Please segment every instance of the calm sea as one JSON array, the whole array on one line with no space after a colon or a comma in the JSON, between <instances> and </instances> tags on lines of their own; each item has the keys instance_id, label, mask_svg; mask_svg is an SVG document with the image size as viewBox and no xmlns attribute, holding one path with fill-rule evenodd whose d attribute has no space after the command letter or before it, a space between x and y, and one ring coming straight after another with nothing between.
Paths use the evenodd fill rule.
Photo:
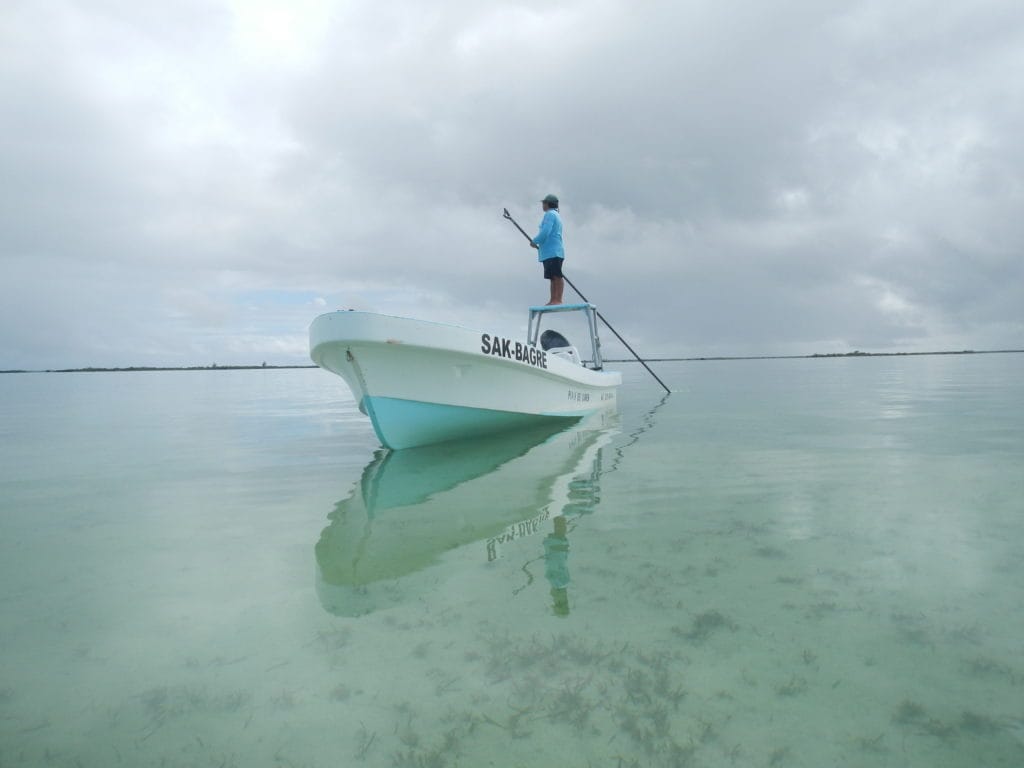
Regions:
<instances>
[{"instance_id":1,"label":"calm sea","mask_svg":"<svg viewBox=\"0 0 1024 768\"><path fill-rule=\"evenodd\" d=\"M626 364L619 412L556 434L536 432L437 449L384 453L341 380L319 370L0 375L0 766L389 766L427 768L450 766L808 766L1021 766L1024 760L1024 354L664 363L655 368L676 393L666 399L641 367Z\"/></svg>"}]
</instances>

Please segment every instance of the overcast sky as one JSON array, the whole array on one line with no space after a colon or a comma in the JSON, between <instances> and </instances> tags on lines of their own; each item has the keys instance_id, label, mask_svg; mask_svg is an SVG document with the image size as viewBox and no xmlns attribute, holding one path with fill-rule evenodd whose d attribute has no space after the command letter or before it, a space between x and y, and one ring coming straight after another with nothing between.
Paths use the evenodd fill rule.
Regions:
<instances>
[{"instance_id":1,"label":"overcast sky","mask_svg":"<svg viewBox=\"0 0 1024 768\"><path fill-rule=\"evenodd\" d=\"M529 232L536 231L545 193L561 197L569 277L642 354L678 356L1024 348L1024 5L1018 0L793 0L789 2L656 1L316 0L6 0L0 4L0 368L307 363L307 326L318 313L349 307L502 330L525 327L526 307L548 298L535 253L500 213L507 206Z\"/></svg>"}]
</instances>

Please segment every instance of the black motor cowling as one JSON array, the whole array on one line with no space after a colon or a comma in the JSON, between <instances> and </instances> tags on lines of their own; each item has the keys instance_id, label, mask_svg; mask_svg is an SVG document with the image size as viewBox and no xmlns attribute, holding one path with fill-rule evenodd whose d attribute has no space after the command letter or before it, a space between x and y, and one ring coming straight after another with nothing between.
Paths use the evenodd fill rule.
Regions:
<instances>
[{"instance_id":1,"label":"black motor cowling","mask_svg":"<svg viewBox=\"0 0 1024 768\"><path fill-rule=\"evenodd\" d=\"M562 348L571 346L570 342L561 334L553 330L544 330L540 337L540 341L542 349L546 350Z\"/></svg>"}]
</instances>

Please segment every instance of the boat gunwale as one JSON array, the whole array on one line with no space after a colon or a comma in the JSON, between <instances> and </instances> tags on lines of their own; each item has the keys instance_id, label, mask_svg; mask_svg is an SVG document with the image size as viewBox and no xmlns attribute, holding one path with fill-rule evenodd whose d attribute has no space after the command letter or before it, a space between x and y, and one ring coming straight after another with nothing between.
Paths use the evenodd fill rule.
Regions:
<instances>
[{"instance_id":1,"label":"boat gunwale","mask_svg":"<svg viewBox=\"0 0 1024 768\"><path fill-rule=\"evenodd\" d=\"M404 340L387 338L387 332L377 332L375 338L364 336L358 338L339 335L333 338L321 338L311 347L310 356L319 367L325 367L321 361L324 355L316 353L320 348L329 345L340 345L352 348L401 348L437 351L450 355L456 355L478 363L486 362L524 373L537 374L550 379L569 380L578 385L603 389L618 387L621 383L621 372L602 369L594 369L565 360L525 341L516 341L526 347L530 347L546 354L546 362L557 361L554 368L540 367L523 361L496 355L490 355L481 351L457 348L452 345L427 339ZM473 336L488 332L468 327L369 312L359 312L365 318L384 318L420 326L438 326L457 330ZM347 315L348 311L338 311L317 316L310 328L311 337L315 325L323 318L330 318L340 314Z\"/></svg>"}]
</instances>

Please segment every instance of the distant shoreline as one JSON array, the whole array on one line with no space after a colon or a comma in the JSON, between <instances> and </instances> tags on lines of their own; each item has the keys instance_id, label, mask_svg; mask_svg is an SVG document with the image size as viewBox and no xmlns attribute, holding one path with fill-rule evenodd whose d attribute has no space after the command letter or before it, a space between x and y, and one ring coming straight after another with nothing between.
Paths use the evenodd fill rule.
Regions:
<instances>
[{"instance_id":1,"label":"distant shoreline","mask_svg":"<svg viewBox=\"0 0 1024 768\"><path fill-rule=\"evenodd\" d=\"M923 356L946 355L1015 354L1024 353L1024 349L1007 349L1003 350L970 350L914 352L867 352L855 351L847 353L817 353L805 355L720 356L682 357L656 357L644 358L644 362L683 362L793 359L826 359L849 358ZM301 369L310 369L319 367L315 365L224 365L165 367L159 366L99 367L55 369L18 369L0 370L0 374L29 373L98 373L121 372L262 370ZM637 362L633 357L622 359L605 359L605 363L624 363Z\"/></svg>"},{"instance_id":2,"label":"distant shoreline","mask_svg":"<svg viewBox=\"0 0 1024 768\"><path fill-rule=\"evenodd\" d=\"M218 371L241 370L300 369L317 368L317 365L263 365L225 365L168 367L156 366L104 367L70 368L62 369L22 369L0 370L0 374L9 373L75 373L79 372L92 373L119 372L146 372L169 371Z\"/></svg>"},{"instance_id":3,"label":"distant shoreline","mask_svg":"<svg viewBox=\"0 0 1024 768\"><path fill-rule=\"evenodd\" d=\"M1004 350L969 350L947 351L903 352L865 352L857 351L846 353L817 353L805 355L773 355L751 356L709 356L678 358L644 358L645 362L717 361L744 360L810 359L860 358L865 357L891 357L916 356L1005 354L1024 353L1024 349L1006 349ZM624 362L636 362L636 358L622 359L607 359L603 362L619 363Z\"/></svg>"}]
</instances>

